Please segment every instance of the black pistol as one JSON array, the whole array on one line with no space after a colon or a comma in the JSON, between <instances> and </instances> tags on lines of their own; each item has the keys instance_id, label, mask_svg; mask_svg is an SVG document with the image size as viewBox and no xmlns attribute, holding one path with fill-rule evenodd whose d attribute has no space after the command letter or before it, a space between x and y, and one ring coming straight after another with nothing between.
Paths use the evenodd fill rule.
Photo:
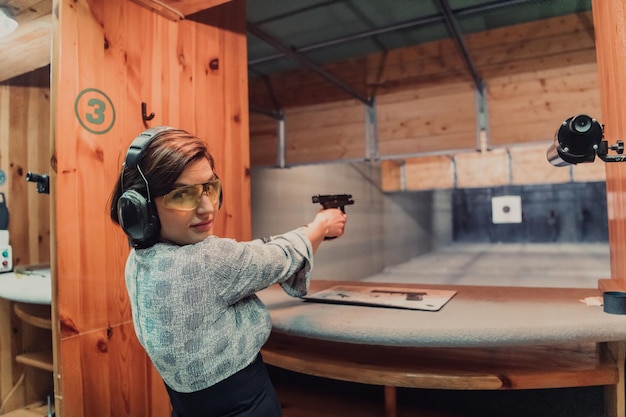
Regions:
<instances>
[{"instance_id":1,"label":"black pistol","mask_svg":"<svg viewBox=\"0 0 626 417\"><path fill-rule=\"evenodd\" d=\"M49 176L45 174L39 174L31 172L27 172L26 176L25 178L27 182L33 182L37 183L37 192L41 194L49 194Z\"/></svg>"},{"instance_id":2,"label":"black pistol","mask_svg":"<svg viewBox=\"0 0 626 417\"><path fill-rule=\"evenodd\" d=\"M345 206L354 204L354 200L352 200L352 195L346 194L324 195L318 195L320 194L311 197L314 204L320 203L324 209L335 208L339 208L345 214Z\"/></svg>"},{"instance_id":3,"label":"black pistol","mask_svg":"<svg viewBox=\"0 0 626 417\"><path fill-rule=\"evenodd\" d=\"M311 197L314 204L320 203L324 209L335 208L339 208L345 214L345 206L354 204L354 200L352 199L352 195L347 194L325 195L318 195L320 194ZM334 239L337 237L325 237L324 240L329 240Z\"/></svg>"}]
</instances>

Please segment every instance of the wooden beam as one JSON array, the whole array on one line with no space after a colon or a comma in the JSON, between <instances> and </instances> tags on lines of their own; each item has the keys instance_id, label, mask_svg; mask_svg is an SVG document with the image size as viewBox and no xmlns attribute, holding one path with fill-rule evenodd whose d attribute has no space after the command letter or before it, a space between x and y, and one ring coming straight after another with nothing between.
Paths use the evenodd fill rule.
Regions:
<instances>
[{"instance_id":1,"label":"wooden beam","mask_svg":"<svg viewBox=\"0 0 626 417\"><path fill-rule=\"evenodd\" d=\"M623 23L626 15L626 4L620 1L610 2L599 0L593 0L592 8L596 40L596 48L602 118L602 122L605 126L605 137L611 145L617 140L626 138L626 104L621 100L626 94L626 73L624 73L624 62L626 62L626 28ZM626 181L626 164L620 163L606 163L606 170L608 223L609 229L609 240L611 264L611 279L626 280Z\"/></svg>"},{"instance_id":2,"label":"wooden beam","mask_svg":"<svg viewBox=\"0 0 626 417\"><path fill-rule=\"evenodd\" d=\"M181 20L190 15L231 1L232 0L187 0L183 1L179 0L131 0L142 6L152 10L171 20Z\"/></svg>"}]
</instances>

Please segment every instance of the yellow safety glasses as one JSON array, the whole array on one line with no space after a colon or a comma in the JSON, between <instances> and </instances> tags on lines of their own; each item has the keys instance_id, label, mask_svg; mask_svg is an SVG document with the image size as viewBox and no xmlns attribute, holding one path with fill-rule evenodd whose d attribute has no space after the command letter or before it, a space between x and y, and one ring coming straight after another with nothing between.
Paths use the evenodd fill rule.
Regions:
<instances>
[{"instance_id":1,"label":"yellow safety glasses","mask_svg":"<svg viewBox=\"0 0 626 417\"><path fill-rule=\"evenodd\" d=\"M194 210L199 206L202 199L202 195L206 193L209 198L211 203L215 206L220 205L221 187L221 183L219 178L215 178L206 183L178 187L163 196L163 206L169 209L186 210Z\"/></svg>"}]
</instances>

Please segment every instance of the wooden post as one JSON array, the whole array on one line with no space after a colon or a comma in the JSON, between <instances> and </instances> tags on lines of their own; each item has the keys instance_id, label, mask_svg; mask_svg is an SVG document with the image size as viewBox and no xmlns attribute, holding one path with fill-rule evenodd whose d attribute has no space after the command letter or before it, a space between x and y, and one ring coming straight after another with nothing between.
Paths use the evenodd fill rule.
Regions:
<instances>
[{"instance_id":1,"label":"wooden post","mask_svg":"<svg viewBox=\"0 0 626 417\"><path fill-rule=\"evenodd\" d=\"M385 417L397 417L397 392L395 386L384 386L385 408Z\"/></svg>"},{"instance_id":2,"label":"wooden post","mask_svg":"<svg viewBox=\"0 0 626 417\"><path fill-rule=\"evenodd\" d=\"M592 0L592 7L596 44L596 49L602 114L601 119L605 127L605 138L611 146L618 140L626 140L626 106L621 102L626 93L626 75L623 67L626 62L626 27L624 23L626 16L626 5L621 1ZM626 184L626 165L622 163L606 163L607 204L611 271L611 288L616 289L626 289ZM612 352L620 370L618 384L607 387L605 394L606 416L624 416L624 342L613 344ZM608 287L600 283L600 289Z\"/></svg>"},{"instance_id":3,"label":"wooden post","mask_svg":"<svg viewBox=\"0 0 626 417\"><path fill-rule=\"evenodd\" d=\"M618 374L618 383L605 386L605 415L608 417L625 417L626 409L624 394L625 387L624 378L624 365L617 366ZM598 344L598 349L600 349L600 357L603 362L622 364L624 363L626 346L625 342L607 342Z\"/></svg>"},{"instance_id":4,"label":"wooden post","mask_svg":"<svg viewBox=\"0 0 626 417\"><path fill-rule=\"evenodd\" d=\"M626 74L624 66L626 65L626 26L624 22L626 18L626 3L619 1L592 0L592 9L596 42L597 60L601 101L601 115L596 116L605 126L605 138L610 145L621 139L626 140L626 105L622 102L626 94ZM619 287L626 287L626 181L626 163L606 163L607 202L611 267L611 279L620 280Z\"/></svg>"}]
</instances>

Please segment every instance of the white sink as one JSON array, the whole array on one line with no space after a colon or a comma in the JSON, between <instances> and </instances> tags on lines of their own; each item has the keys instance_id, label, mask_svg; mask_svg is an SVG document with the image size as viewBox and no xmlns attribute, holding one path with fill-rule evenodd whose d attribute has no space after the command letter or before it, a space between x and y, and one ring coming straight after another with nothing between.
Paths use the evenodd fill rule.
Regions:
<instances>
[{"instance_id":1,"label":"white sink","mask_svg":"<svg viewBox=\"0 0 626 417\"><path fill-rule=\"evenodd\" d=\"M6 299L19 302L37 304L51 304L51 275L49 267L36 266L30 267L16 267L13 272L0 273L0 297Z\"/></svg>"}]
</instances>

